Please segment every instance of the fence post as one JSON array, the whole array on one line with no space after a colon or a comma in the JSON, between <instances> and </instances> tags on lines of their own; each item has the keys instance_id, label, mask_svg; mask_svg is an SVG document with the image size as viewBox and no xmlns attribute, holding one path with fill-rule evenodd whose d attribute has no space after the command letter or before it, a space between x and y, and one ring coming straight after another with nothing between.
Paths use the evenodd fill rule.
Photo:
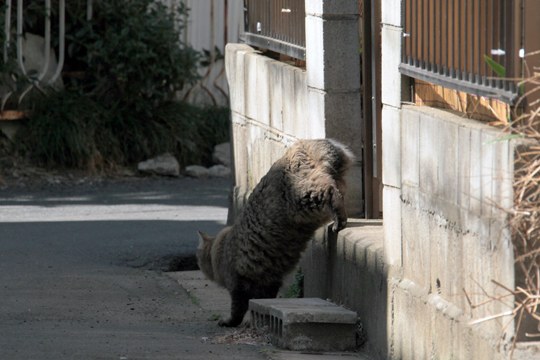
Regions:
<instances>
[{"instance_id":1,"label":"fence post","mask_svg":"<svg viewBox=\"0 0 540 360\"><path fill-rule=\"evenodd\" d=\"M324 133L327 138L333 138L347 145L356 154L357 161L351 172L351 180L348 184L348 210L350 215L358 215L363 213L362 192L362 169L361 98L359 22L359 8L357 0L306 0L305 4L306 12L306 55L308 98L308 122L316 124L325 124Z\"/></svg>"}]
</instances>

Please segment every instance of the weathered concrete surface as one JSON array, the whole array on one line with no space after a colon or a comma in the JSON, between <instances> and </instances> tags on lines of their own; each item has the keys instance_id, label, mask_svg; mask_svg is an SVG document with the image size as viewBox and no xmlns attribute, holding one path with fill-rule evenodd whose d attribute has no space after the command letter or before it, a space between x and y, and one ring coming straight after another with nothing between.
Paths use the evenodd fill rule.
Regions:
<instances>
[{"instance_id":1,"label":"weathered concrete surface","mask_svg":"<svg viewBox=\"0 0 540 360\"><path fill-rule=\"evenodd\" d=\"M356 328L357 316L355 312L345 309L325 300L316 298L304 298L300 299L256 299L250 300L249 307L251 318L251 324L256 328L268 327L271 335L272 343L282 348L293 350L312 351L337 351L352 350L356 348Z\"/></svg>"},{"instance_id":2,"label":"weathered concrete surface","mask_svg":"<svg viewBox=\"0 0 540 360\"><path fill-rule=\"evenodd\" d=\"M352 89L341 90L309 87L306 70L283 63L262 55L252 48L244 44L228 44L226 48L226 66L231 98L231 107L235 189L235 209L241 208L244 200L262 177L276 160L282 156L286 148L297 139L306 139L332 137L350 147L358 158L350 172L356 177L348 184L347 205L350 214L357 214L361 212L362 181L360 128L355 120L360 118L359 84ZM357 50L353 50L354 58L358 61ZM312 59L307 63L314 64L316 59ZM320 64L320 69L324 68L325 64ZM358 67L350 71L358 72Z\"/></svg>"},{"instance_id":3,"label":"weathered concrete surface","mask_svg":"<svg viewBox=\"0 0 540 360\"><path fill-rule=\"evenodd\" d=\"M163 257L176 254L193 254L197 244L196 230L201 229L215 234L226 220L229 182L217 179L204 181L185 179L133 180L82 188L75 186L67 188L52 187L35 191L6 189L0 192L0 353L1 359L233 359L265 359L258 346L214 341L232 331L217 327L213 308L205 308L175 281L160 271Z\"/></svg>"},{"instance_id":4,"label":"weathered concrete surface","mask_svg":"<svg viewBox=\"0 0 540 360\"><path fill-rule=\"evenodd\" d=\"M371 353L374 358L381 359L386 359L388 325L387 294L387 281L389 269L384 260L383 247L384 234L381 221L349 219L348 226L336 235L328 229L320 229L303 256L300 265L304 273L305 296L329 299L335 303L344 305L357 313L367 335L367 342L365 349Z\"/></svg>"}]
</instances>

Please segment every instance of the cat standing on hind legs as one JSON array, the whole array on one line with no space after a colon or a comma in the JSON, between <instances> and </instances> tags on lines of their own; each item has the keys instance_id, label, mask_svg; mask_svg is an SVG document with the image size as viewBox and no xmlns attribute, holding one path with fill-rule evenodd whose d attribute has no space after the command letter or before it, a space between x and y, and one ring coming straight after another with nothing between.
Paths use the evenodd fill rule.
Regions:
<instances>
[{"instance_id":1,"label":"cat standing on hind legs","mask_svg":"<svg viewBox=\"0 0 540 360\"><path fill-rule=\"evenodd\" d=\"M346 226L347 218L344 201L345 187L344 177L354 158L351 152L343 145L331 139L319 139L317 140L300 140L291 146L280 159L276 161L254 189L247 201L242 212L237 216L233 225L224 228L213 238L199 231L199 246L197 250L197 256L199 267L208 279L212 280L229 291L231 298L231 314L228 319L219 321L220 326L239 326L248 308L249 299L258 298L274 298L280 289L284 276L293 270L314 233L318 228L333 220L333 231L339 231Z\"/></svg>"}]
</instances>

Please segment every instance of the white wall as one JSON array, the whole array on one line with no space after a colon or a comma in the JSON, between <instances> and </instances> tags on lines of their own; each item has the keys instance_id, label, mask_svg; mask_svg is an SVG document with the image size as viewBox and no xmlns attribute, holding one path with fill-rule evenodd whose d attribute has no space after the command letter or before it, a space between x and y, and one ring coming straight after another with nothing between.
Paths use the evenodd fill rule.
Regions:
<instances>
[{"instance_id":1,"label":"white wall","mask_svg":"<svg viewBox=\"0 0 540 360\"><path fill-rule=\"evenodd\" d=\"M173 9L180 3L184 3L190 10L186 28L182 40L189 44L199 51L206 50L214 51L216 47L223 56L225 52L225 45L230 42L235 43L239 42L240 36L243 31L243 0L230 0L226 2L222 0L159 0ZM201 70L202 79L188 95L183 94L192 102L206 104L214 104L228 106L228 85L226 79L223 59L215 61L208 69Z\"/></svg>"}]
</instances>

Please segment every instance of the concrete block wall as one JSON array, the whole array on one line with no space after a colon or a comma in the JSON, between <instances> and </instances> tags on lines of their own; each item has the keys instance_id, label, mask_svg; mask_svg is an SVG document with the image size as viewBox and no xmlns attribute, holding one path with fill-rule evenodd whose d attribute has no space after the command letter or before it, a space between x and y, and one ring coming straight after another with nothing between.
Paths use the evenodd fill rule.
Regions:
<instances>
[{"instance_id":1,"label":"concrete block wall","mask_svg":"<svg viewBox=\"0 0 540 360\"><path fill-rule=\"evenodd\" d=\"M387 281L390 268L384 260L383 243L383 229L379 220L369 220L349 219L348 226L337 234L333 233L329 228L321 228L306 251L301 261L300 266L305 273L304 284L304 295L328 299L356 311L363 326L367 337L365 346L376 359L387 359L387 340L389 329L387 319L388 292Z\"/></svg>"},{"instance_id":2,"label":"concrete block wall","mask_svg":"<svg viewBox=\"0 0 540 360\"><path fill-rule=\"evenodd\" d=\"M467 325L471 319L499 313L510 308L494 302L472 310L465 295L467 293L472 303L478 304L487 300L482 288L492 295L504 292L490 281L497 280L510 288L514 286L513 251L505 212L500 209L511 209L513 201L513 144L498 139L503 133L493 128L437 109L401 105L403 100L402 89L403 78L399 72L403 34L401 0L390 0L382 3L381 51L382 55L382 110L384 241L385 260L394 269L388 279L389 292L388 357L394 359L433 358L481 359L505 358L506 354L504 348L513 334L513 326L504 327L510 319L506 318L502 321L490 321L474 326Z\"/></svg>"},{"instance_id":3,"label":"concrete block wall","mask_svg":"<svg viewBox=\"0 0 540 360\"><path fill-rule=\"evenodd\" d=\"M297 68L264 56L245 44L228 44L225 51L226 73L229 86L232 115L232 130L235 165L235 208L240 208L250 192L274 161L281 156L285 148L297 139L333 138L347 145L357 157L351 172L346 201L349 214L360 215L363 211L362 164L360 68L358 53L359 40L358 27L358 4L356 0L337 1L317 0L306 0L306 57L307 69Z\"/></svg>"},{"instance_id":4,"label":"concrete block wall","mask_svg":"<svg viewBox=\"0 0 540 360\"><path fill-rule=\"evenodd\" d=\"M266 173L274 161L281 157L286 147L299 138L315 138L324 137L324 125L319 123L320 119L307 119L307 95L306 72L299 68L291 66L262 55L257 51L244 44L227 44L226 49L226 72L230 90L230 102L232 117L233 150L235 173L235 206L240 208L253 188Z\"/></svg>"},{"instance_id":5,"label":"concrete block wall","mask_svg":"<svg viewBox=\"0 0 540 360\"><path fill-rule=\"evenodd\" d=\"M469 327L469 319L493 314L508 309L494 303L472 311L464 294L464 288L473 303L485 301L478 283L488 292L500 291L490 282L494 278L512 289L514 280L512 249L504 212L499 209L512 206L513 144L498 139L501 133L494 129L440 110L402 105L402 78L398 70L402 35L400 0L387 0L382 6L382 114L384 231L377 225L355 224L336 235L321 228L306 252L301 264L305 274L305 295L331 299L358 312L366 328L370 346L379 358L406 359L423 358L494 359L507 356L498 346L507 346L512 333L512 323L506 330L506 337L501 341L503 323L496 320ZM330 76L334 72L338 79L343 70L325 59L347 57L346 52L337 57L327 50L343 51L324 36L352 30L352 24L358 19L351 1L306 0L307 72L264 56L246 45L229 44L226 49L226 70L230 89L235 166L235 204L240 208L250 191L287 146L298 138L335 137L355 149L360 148L360 89L348 78L338 81ZM357 197L361 192L361 165L357 164L349 181ZM350 54L357 54L354 41L348 40ZM342 64L355 65L348 58ZM369 225L379 230L368 231Z\"/></svg>"},{"instance_id":6,"label":"concrete block wall","mask_svg":"<svg viewBox=\"0 0 540 360\"><path fill-rule=\"evenodd\" d=\"M489 299L482 293L505 294L504 290L496 286L491 280L496 280L509 288L514 288L513 249L508 228L506 210L513 205L513 143L500 139L503 133L489 126L465 119L445 111L425 107L403 106L401 110L401 176L400 197L401 215L402 269L400 276L389 278L391 289L390 306L394 309L390 337L391 359L426 358L434 354L441 358L472 359L493 359L506 357L504 346L513 335L513 326L503 327L512 319L507 317L502 321L489 321L473 326L468 325L469 321L509 310L509 307L497 302L492 302L473 310L468 302L479 304ZM420 332L402 331L412 326ZM511 296L507 301L512 304Z\"/></svg>"}]
</instances>

